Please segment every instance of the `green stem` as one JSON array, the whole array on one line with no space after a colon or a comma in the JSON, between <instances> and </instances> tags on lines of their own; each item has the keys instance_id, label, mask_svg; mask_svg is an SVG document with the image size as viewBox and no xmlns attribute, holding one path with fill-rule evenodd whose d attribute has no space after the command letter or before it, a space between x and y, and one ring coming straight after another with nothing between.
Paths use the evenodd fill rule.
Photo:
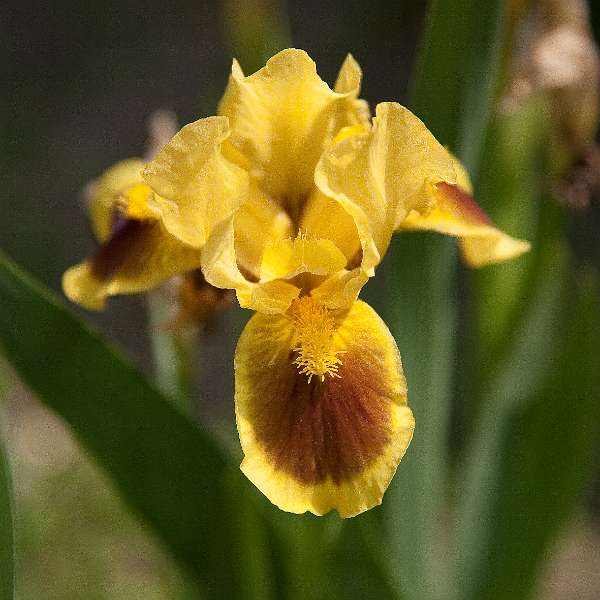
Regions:
<instances>
[{"instance_id":1,"label":"green stem","mask_svg":"<svg viewBox=\"0 0 600 600\"><path fill-rule=\"evenodd\" d=\"M189 415L192 411L192 400L194 396L198 374L200 343L197 327L173 331L166 328L172 316L171 302L161 290L148 293L147 300L150 334L154 361L155 377L158 387L182 409Z\"/></svg>"}]
</instances>

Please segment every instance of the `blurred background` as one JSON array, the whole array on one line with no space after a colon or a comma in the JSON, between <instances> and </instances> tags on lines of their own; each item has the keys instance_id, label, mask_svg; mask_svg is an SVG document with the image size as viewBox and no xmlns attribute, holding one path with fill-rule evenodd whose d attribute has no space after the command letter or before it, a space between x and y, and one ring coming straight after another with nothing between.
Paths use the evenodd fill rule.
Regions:
<instances>
[{"instance_id":1,"label":"blurred background","mask_svg":"<svg viewBox=\"0 0 600 600\"><path fill-rule=\"evenodd\" d=\"M61 296L61 273L94 250L83 198L84 186L117 160L145 154L150 116L157 110L173 111L180 125L214 113L235 55L249 74L277 50L291 45L307 50L330 85L348 51L359 61L364 73L362 96L371 104L394 99L411 107L470 168L480 203L507 233L533 241L534 251L517 262L472 273L458 263L454 243L425 234L404 234L362 295L382 313L399 341L418 424L416 437L383 504L348 527L333 515L321 520L277 514L264 520L271 564L248 595L254 598L479 598L594 599L600 597L599 369L597 272L600 267L600 154L594 143L598 118L598 59L593 36L600 34L600 5L571 1L491 2L496 11L467 0L423 2L230 0L219 2L130 3L30 2L9 0L0 7L2 37L6 46L8 77L3 101L2 170L5 176L0 229L1 250ZM128 508L111 479L73 438L68 426L27 389L7 364L0 363L6 390L1 406L3 432L12 473L16 546L16 594L18 599L172 599L201 597L188 572L182 570L158 536ZM233 410L233 350L247 316L234 307L192 333L197 339L193 392L184 409L226 446L238 453ZM155 374L156 331L144 296L112 298L106 313L90 314L72 305L68 308L120 347L149 377ZM259 497L261 511L277 512Z\"/></svg>"}]
</instances>

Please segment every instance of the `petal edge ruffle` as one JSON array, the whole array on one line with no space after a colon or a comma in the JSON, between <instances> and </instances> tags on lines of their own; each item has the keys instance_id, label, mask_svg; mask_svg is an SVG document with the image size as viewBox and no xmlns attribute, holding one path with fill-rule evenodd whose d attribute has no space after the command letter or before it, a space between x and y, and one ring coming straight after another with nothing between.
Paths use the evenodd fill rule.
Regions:
<instances>
[{"instance_id":1,"label":"petal edge ruffle","mask_svg":"<svg viewBox=\"0 0 600 600\"><path fill-rule=\"evenodd\" d=\"M358 301L340 318L333 342L336 348L342 351L338 377L326 377L323 384L316 377L309 382L293 363L294 330L287 316L254 315L243 332L236 351L236 417L244 455L241 470L272 502L284 510L296 513L311 512L320 516L335 508L342 517L351 517L379 504L412 437L414 418L406 403L406 387L397 347L385 324L367 304Z\"/></svg>"}]
</instances>

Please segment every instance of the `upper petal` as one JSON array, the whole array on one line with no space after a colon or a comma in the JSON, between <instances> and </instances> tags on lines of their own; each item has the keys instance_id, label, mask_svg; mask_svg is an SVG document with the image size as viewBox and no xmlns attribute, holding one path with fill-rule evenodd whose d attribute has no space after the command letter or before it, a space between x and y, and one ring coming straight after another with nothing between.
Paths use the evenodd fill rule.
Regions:
<instances>
[{"instance_id":1,"label":"upper petal","mask_svg":"<svg viewBox=\"0 0 600 600\"><path fill-rule=\"evenodd\" d=\"M315 64L303 50L287 49L272 57L262 69L246 78L238 63L234 62L228 86L219 106L219 114L227 116L230 120L232 132L226 150L228 156L248 168L253 176L259 180L265 191L292 213L297 212L301 203L312 187L314 168L324 148L339 128L363 117L364 106L356 103L360 81L360 70L353 59L342 70L338 93L334 92L317 74Z\"/></svg>"},{"instance_id":2,"label":"upper petal","mask_svg":"<svg viewBox=\"0 0 600 600\"><path fill-rule=\"evenodd\" d=\"M316 189L306 203L300 223L300 230L311 237L331 240L338 249L342 251L348 261L353 261L361 250L361 246L356 225L353 219L340 203Z\"/></svg>"},{"instance_id":3,"label":"upper petal","mask_svg":"<svg viewBox=\"0 0 600 600\"><path fill-rule=\"evenodd\" d=\"M450 155L435 139L422 122L407 109L396 103L381 103L377 107L372 130L362 134L352 135L329 147L324 153L315 170L315 183L324 194L336 200L354 219L363 250L362 264L364 271L371 275L387 249L397 221L403 220L411 209L425 209L426 197L423 192L427 185L445 181L453 183L456 179Z\"/></svg>"},{"instance_id":4,"label":"upper petal","mask_svg":"<svg viewBox=\"0 0 600 600\"><path fill-rule=\"evenodd\" d=\"M425 216L414 211L400 224L400 229L411 230L432 230L459 238L461 250L466 263L473 267L481 267L517 257L531 249L529 242L513 238L497 228L489 217L477 203L471 194L471 185L468 175L458 160L454 158L458 181L455 186L444 182L429 187L429 193L434 201L435 208Z\"/></svg>"},{"instance_id":5,"label":"upper petal","mask_svg":"<svg viewBox=\"0 0 600 600\"><path fill-rule=\"evenodd\" d=\"M202 271L207 281L216 287L223 288L235 289L240 306L269 314L280 314L285 312L294 298L298 296L300 292L299 288L283 280L278 280L263 282L249 280L241 270L237 260L235 216L231 217L216 227L207 244L202 249Z\"/></svg>"},{"instance_id":6,"label":"upper petal","mask_svg":"<svg viewBox=\"0 0 600 600\"><path fill-rule=\"evenodd\" d=\"M235 242L235 259L239 267L253 280L258 280L260 276L261 265L265 248L281 240L291 237L294 231L292 222L286 212L259 189L255 182L251 182L250 185L248 198L235 214L234 220Z\"/></svg>"},{"instance_id":7,"label":"upper petal","mask_svg":"<svg viewBox=\"0 0 600 600\"><path fill-rule=\"evenodd\" d=\"M298 237L294 239L284 239L277 241L266 248L263 256L261 268L261 280L271 280L281 278L290 279L302 273L308 273L318 275L329 275L343 269L346 264L346 258L330 239L312 239L304 237Z\"/></svg>"},{"instance_id":8,"label":"upper petal","mask_svg":"<svg viewBox=\"0 0 600 600\"><path fill-rule=\"evenodd\" d=\"M190 124L181 129L145 169L143 175L145 180L159 195L156 200L161 212L163 222L167 230L182 241L198 248L205 244L214 228L228 219L245 199L248 192L248 176L245 171L225 158L221 152L221 144L230 135L228 121L225 117L209 117Z\"/></svg>"},{"instance_id":9,"label":"upper petal","mask_svg":"<svg viewBox=\"0 0 600 600\"><path fill-rule=\"evenodd\" d=\"M298 341L293 320L285 316L254 315L242 333L236 352L236 415L244 457L241 467L246 476L275 504L284 510L297 513L308 511L321 515L335 508L343 518L356 515L380 503L383 495L411 439L414 426L413 414L406 405L406 386L396 345L386 326L368 305L357 301L345 315L338 315L332 341L334 351L342 351L336 376L314 377L309 381L293 362Z\"/></svg>"}]
</instances>

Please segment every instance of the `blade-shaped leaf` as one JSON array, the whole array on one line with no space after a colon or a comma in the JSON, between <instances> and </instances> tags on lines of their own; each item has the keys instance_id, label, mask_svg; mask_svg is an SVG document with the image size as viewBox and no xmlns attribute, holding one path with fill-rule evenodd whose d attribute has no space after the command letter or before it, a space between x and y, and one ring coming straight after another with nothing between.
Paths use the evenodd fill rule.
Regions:
<instances>
[{"instance_id":1,"label":"blade-shaped leaf","mask_svg":"<svg viewBox=\"0 0 600 600\"><path fill-rule=\"evenodd\" d=\"M503 424L493 442L496 457L493 463L482 461L495 475L488 483L495 491L494 497L486 500L487 514L482 515L484 529L475 568L464 576L462 590L457 597L481 600L524 599L531 597L538 568L551 542L581 498L581 493L590 477L599 446L600 432L600 405L597 391L600 385L600 322L599 291L596 278L591 276L582 282L575 281L561 320L555 324L560 332L559 343L555 345L548 380L531 402L518 404ZM466 518L472 519L475 513L470 513Z\"/></svg>"},{"instance_id":2,"label":"blade-shaped leaf","mask_svg":"<svg viewBox=\"0 0 600 600\"><path fill-rule=\"evenodd\" d=\"M505 3L500 0L493 0L483 3L476 0L431 0L421 52L413 87L412 107L441 142L447 145L460 157L473 177L477 172L496 90L503 40Z\"/></svg>"},{"instance_id":3,"label":"blade-shaped leaf","mask_svg":"<svg viewBox=\"0 0 600 600\"><path fill-rule=\"evenodd\" d=\"M312 515L292 515L271 509L265 519L270 527L270 541L276 574L277 588L276 597L288 600L320 600L324 598L347 598L354 597L366 600L378 600L382 598L400 598L394 587L386 561L387 546L383 542L376 512L372 511L347 520L341 520L336 513L323 517L316 517Z\"/></svg>"},{"instance_id":4,"label":"blade-shaped leaf","mask_svg":"<svg viewBox=\"0 0 600 600\"><path fill-rule=\"evenodd\" d=\"M453 302L453 280L456 252L451 241L429 234L420 235L418 240L407 234L394 240L391 250L395 264L388 287L390 306L383 312L400 349L408 385L409 401L416 420L415 436L383 501L384 525L393 547L392 573L404 595L412 599L425 599L435 595L431 587L438 576L434 574L433 549L436 544L447 466L446 440L450 413L451 374L455 318Z\"/></svg>"},{"instance_id":5,"label":"blade-shaped leaf","mask_svg":"<svg viewBox=\"0 0 600 600\"><path fill-rule=\"evenodd\" d=\"M450 415L456 310L454 291L454 274L457 254L455 242L435 235L404 236L395 241L391 249L388 290L383 312L401 350L409 389L409 401L415 414L416 424L415 436L384 502L385 522L394 550L394 574L407 598L420 600L439 596L442 592L434 588L443 578L433 552L440 534L440 517L445 508L444 499L448 463L447 440ZM475 0L433 0L430 5L425 36L414 85L412 108L440 140L458 154L475 177L495 91L503 28L503 2L498 0L482 3Z\"/></svg>"},{"instance_id":6,"label":"blade-shaped leaf","mask_svg":"<svg viewBox=\"0 0 600 600\"><path fill-rule=\"evenodd\" d=\"M226 458L211 439L171 405L138 371L69 313L58 301L0 254L0 347L21 377L49 407L65 419L81 442L108 472L126 501L142 515L179 559L197 579L207 596L223 598L235 593L244 598L246 584L243 560L235 560L230 549L240 542L232 515L241 509L242 499L228 497L225 475L228 471Z\"/></svg>"},{"instance_id":7,"label":"blade-shaped leaf","mask_svg":"<svg viewBox=\"0 0 600 600\"><path fill-rule=\"evenodd\" d=\"M457 520L456 597L462 599L479 598L479 587L491 549L495 543L494 526L497 516L493 510L501 487L500 476L503 458L502 447L507 435L511 419L517 409L527 403L542 384L554 361L553 348L558 336L564 290L564 277L567 263L565 249L555 242L547 246L540 259L537 281L533 282L529 306L522 316L520 329L511 346L511 351L498 366L495 375L488 383L482 394L483 402L474 429L474 436L467 448L465 464L461 466L460 497Z\"/></svg>"},{"instance_id":8,"label":"blade-shaped leaf","mask_svg":"<svg viewBox=\"0 0 600 600\"><path fill-rule=\"evenodd\" d=\"M467 388L461 397L461 409L469 421L477 411L478 393L497 365L510 350L515 335L522 325L522 318L528 298L535 269L539 267L538 258L542 243L554 234L555 226L553 221L560 221L561 215L548 219L553 206L542 197L543 183L542 160L547 126L543 99L533 98L509 114L497 115L488 135L478 187L478 200L500 228L515 236L532 242L532 250L523 257L489 268L471 272L469 279L473 297L470 302L471 356L465 351L465 363L470 369ZM544 223L540 222L541 213L545 212Z\"/></svg>"}]
</instances>

